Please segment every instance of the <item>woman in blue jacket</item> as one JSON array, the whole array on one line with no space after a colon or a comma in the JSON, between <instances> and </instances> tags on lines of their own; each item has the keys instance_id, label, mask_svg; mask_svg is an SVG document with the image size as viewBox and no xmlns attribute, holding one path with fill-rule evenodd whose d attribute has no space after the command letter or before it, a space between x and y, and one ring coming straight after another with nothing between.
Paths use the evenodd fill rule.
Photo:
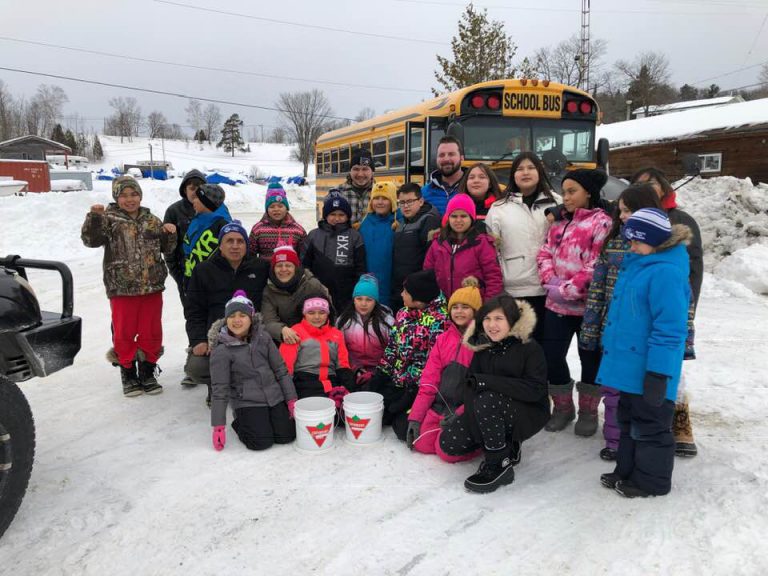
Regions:
<instances>
[{"instance_id":1,"label":"woman in blue jacket","mask_svg":"<svg viewBox=\"0 0 768 576\"><path fill-rule=\"evenodd\" d=\"M602 338L603 352L597 383L620 390L617 420L620 428L620 437L614 472L601 475L601 483L628 498L664 495L670 491L675 447L674 437L671 429L687 334L688 309L691 296L689 281L689 260L686 246L692 235L690 229L683 225L672 226L664 211L656 208L644 208L635 212L625 223L624 236L631 244L630 253L625 256L615 286Z\"/></svg>"},{"instance_id":2,"label":"woman in blue jacket","mask_svg":"<svg viewBox=\"0 0 768 576\"><path fill-rule=\"evenodd\" d=\"M374 184L371 193L371 199L367 209L367 213L360 226L359 231L362 236L366 251L366 258L367 270L377 278L379 286L380 304L389 307L393 254L393 245L395 230L395 213L397 205L396 185L392 182L381 182Z\"/></svg>"}]
</instances>

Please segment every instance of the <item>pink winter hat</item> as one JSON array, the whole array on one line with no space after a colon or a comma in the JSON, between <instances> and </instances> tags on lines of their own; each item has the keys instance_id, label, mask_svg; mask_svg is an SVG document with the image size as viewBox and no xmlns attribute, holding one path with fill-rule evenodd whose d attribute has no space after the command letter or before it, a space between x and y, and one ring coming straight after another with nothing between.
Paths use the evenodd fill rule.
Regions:
<instances>
[{"instance_id":1,"label":"pink winter hat","mask_svg":"<svg viewBox=\"0 0 768 576\"><path fill-rule=\"evenodd\" d=\"M472 220L476 220L476 208L473 200L468 194L460 193L455 196L448 202L445 214L442 220L442 225L443 227L447 226L449 217L452 212L458 210L462 210L468 213Z\"/></svg>"}]
</instances>

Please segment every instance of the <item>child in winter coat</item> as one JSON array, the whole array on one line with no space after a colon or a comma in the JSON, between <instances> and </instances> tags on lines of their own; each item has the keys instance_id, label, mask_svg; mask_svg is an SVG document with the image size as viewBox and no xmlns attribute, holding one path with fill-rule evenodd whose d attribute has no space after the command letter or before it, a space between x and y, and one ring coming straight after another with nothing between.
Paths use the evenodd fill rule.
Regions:
<instances>
[{"instance_id":1,"label":"child in winter coat","mask_svg":"<svg viewBox=\"0 0 768 576\"><path fill-rule=\"evenodd\" d=\"M625 255L629 252L630 244L622 235L623 224L634 212L642 208L661 208L660 203L652 187L648 185L631 185L622 192L618 200L618 209L615 213L612 228L595 265L592 281L590 285L581 329L578 339L578 345L580 349L591 351L600 351L602 334L605 327L608 309L612 300L614 287ZM604 460L613 461L615 457L619 439L619 431L616 419L616 414L619 398L619 391L612 388L603 387L604 421L603 431L605 446L600 452L600 457Z\"/></svg>"},{"instance_id":2,"label":"child in winter coat","mask_svg":"<svg viewBox=\"0 0 768 576\"><path fill-rule=\"evenodd\" d=\"M249 237L249 252L265 260L270 260L276 247L286 245L291 246L298 254L307 236L304 229L293 217L289 212L289 205L286 193L279 183L270 183L267 190L265 202L265 212L260 221L255 224L251 230Z\"/></svg>"},{"instance_id":3,"label":"child in winter coat","mask_svg":"<svg viewBox=\"0 0 768 576\"><path fill-rule=\"evenodd\" d=\"M390 299L394 240L395 230L395 213L397 209L396 185L392 182L381 182L374 184L366 215L359 227L359 231L362 236L365 245L367 270L378 279L380 303L388 308Z\"/></svg>"},{"instance_id":4,"label":"child in winter coat","mask_svg":"<svg viewBox=\"0 0 768 576\"><path fill-rule=\"evenodd\" d=\"M391 424L399 440L405 440L408 424L407 413L417 394L419 381L430 351L434 345L437 338L443 331L447 322L446 303L432 270L424 270L407 275L401 295L406 306L396 313L395 324L390 333L390 337L378 367L368 385L368 389L383 395L385 408L383 419L384 424Z\"/></svg>"},{"instance_id":5,"label":"child in winter coat","mask_svg":"<svg viewBox=\"0 0 768 576\"><path fill-rule=\"evenodd\" d=\"M226 416L227 404L231 405L235 416L231 426L249 450L264 450L275 444L291 443L295 438L295 427L291 421L297 396L291 377L275 345L261 323L261 318L244 291L238 289L225 306L225 319L214 322L208 334L211 352L210 363L212 386L211 418L213 447L217 450L223 450L226 442Z\"/></svg>"},{"instance_id":6,"label":"child in winter coat","mask_svg":"<svg viewBox=\"0 0 768 576\"><path fill-rule=\"evenodd\" d=\"M379 302L380 292L378 283L373 275L363 274L353 290L353 302L342 313L337 323L338 328L343 332L346 345L349 353L350 365L355 374L355 384L358 389L367 383L382 358L394 320L390 309Z\"/></svg>"},{"instance_id":7,"label":"child in winter coat","mask_svg":"<svg viewBox=\"0 0 768 576\"><path fill-rule=\"evenodd\" d=\"M453 293L448 303L448 310L450 317L446 330L437 337L434 347L430 351L426 364L422 373L417 395L409 412L406 439L409 449L426 454L437 454L443 461L456 462L471 459L476 455L449 456L440 449L441 423L445 417L463 414L463 391L468 367L472 359L473 351L461 343L464 334L482 305L482 301L476 278L470 276L464 280L463 287Z\"/></svg>"},{"instance_id":8,"label":"child in winter coat","mask_svg":"<svg viewBox=\"0 0 768 576\"><path fill-rule=\"evenodd\" d=\"M184 270L184 288L185 292L195 266L211 257L218 247L218 238L221 228L233 219L224 203L225 197L225 191L217 184L203 184L197 188L196 194L192 202L196 214L190 222L183 240L183 250L185 259Z\"/></svg>"},{"instance_id":9,"label":"child in winter coat","mask_svg":"<svg viewBox=\"0 0 768 576\"><path fill-rule=\"evenodd\" d=\"M442 222L443 226L438 237L432 241L424 261L424 269L434 269L442 293L448 298L459 288L466 277L473 276L479 280L481 292L484 301L503 292L503 281L493 238L475 225L476 216L475 205L471 197L465 194L459 194L449 201Z\"/></svg>"},{"instance_id":10,"label":"child in winter coat","mask_svg":"<svg viewBox=\"0 0 768 576\"><path fill-rule=\"evenodd\" d=\"M349 202L342 196L332 190L325 200L322 213L323 219L318 223L318 227L310 232L306 242L302 262L305 269L310 270L319 281L328 288L335 310L343 310L352 301L352 292L361 274L366 273L366 253L362 236L350 224L351 210Z\"/></svg>"},{"instance_id":11,"label":"child in winter coat","mask_svg":"<svg viewBox=\"0 0 768 576\"><path fill-rule=\"evenodd\" d=\"M477 472L465 480L464 485L467 490L480 493L492 492L502 485L509 484L514 480L513 466L520 461L520 444L540 431L549 418L549 401L547 395L546 361L541 346L530 338L536 322L535 313L528 303L505 294L486 303L477 314L475 323L467 330L464 340L474 352L464 390L464 413L447 419L441 438L441 449L447 454L455 456L469 454L480 448L486 457Z\"/></svg>"},{"instance_id":12,"label":"child in winter coat","mask_svg":"<svg viewBox=\"0 0 768 576\"><path fill-rule=\"evenodd\" d=\"M502 193L497 176L489 166L480 161L472 166L466 171L459 184L458 193L469 195L475 205L476 217L478 221L484 221L492 204L502 197Z\"/></svg>"},{"instance_id":13,"label":"child in winter coat","mask_svg":"<svg viewBox=\"0 0 768 576\"><path fill-rule=\"evenodd\" d=\"M541 343L547 359L549 386L554 405L552 417L545 428L549 431L561 431L576 417L572 394L574 385L566 358L572 338L580 333L587 295L595 264L611 226L611 218L598 205L601 190L608 178L604 171L579 169L567 173L562 182L564 209L564 219L553 225L548 231L546 243L539 251L537 261L540 280L547 292ZM581 368L581 380L577 386L579 394L579 417L573 432L580 436L592 436L597 430L598 408L601 396L595 381L600 359L599 352L579 349Z\"/></svg>"},{"instance_id":14,"label":"child in winter coat","mask_svg":"<svg viewBox=\"0 0 768 576\"><path fill-rule=\"evenodd\" d=\"M670 492L675 446L672 424L687 335L688 312L691 296L689 280L689 259L685 245L692 236L690 229L682 225L672 226L664 210L644 208L634 213L624 224L624 237L631 242L630 254L625 255L614 289L605 329L602 336L603 356L597 380L600 384L621 390L618 411L620 437L614 472L601 475L601 483L626 497L645 497L651 495L664 495Z\"/></svg>"},{"instance_id":15,"label":"child in winter coat","mask_svg":"<svg viewBox=\"0 0 768 576\"><path fill-rule=\"evenodd\" d=\"M111 308L113 349L108 355L113 364L119 365L124 396L131 397L143 394L159 394L163 390L155 377L156 363L162 352L162 293L167 272L162 254L171 255L176 247L176 227L171 223L164 224L146 208L141 206L142 191L137 181L129 176L120 176L113 181L112 195L115 202L106 207L99 204L92 206L82 227L81 238L86 247L104 247L103 271L104 281Z\"/></svg>"},{"instance_id":16,"label":"child in winter coat","mask_svg":"<svg viewBox=\"0 0 768 576\"><path fill-rule=\"evenodd\" d=\"M350 367L349 358L343 335L330 321L331 307L326 295L311 296L304 301L302 308L304 319L291 327L300 338L300 342L295 344L281 343L280 352L294 381L299 399L314 396L327 396L335 401L337 408L341 408L341 401L353 386L353 377Z\"/></svg>"}]
</instances>

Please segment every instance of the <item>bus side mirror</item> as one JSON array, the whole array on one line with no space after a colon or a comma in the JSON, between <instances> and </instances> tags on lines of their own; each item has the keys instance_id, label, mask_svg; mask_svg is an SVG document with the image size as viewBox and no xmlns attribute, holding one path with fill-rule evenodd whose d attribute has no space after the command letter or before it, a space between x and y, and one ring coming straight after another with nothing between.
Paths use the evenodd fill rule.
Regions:
<instances>
[{"instance_id":1,"label":"bus side mirror","mask_svg":"<svg viewBox=\"0 0 768 576\"><path fill-rule=\"evenodd\" d=\"M688 176L696 176L700 174L701 165L699 155L691 153L687 153L682 155L680 160L684 169L684 173Z\"/></svg>"},{"instance_id":2,"label":"bus side mirror","mask_svg":"<svg viewBox=\"0 0 768 576\"><path fill-rule=\"evenodd\" d=\"M600 138L598 142L597 149L597 158L596 162L598 167L608 172L609 152L609 142L607 138Z\"/></svg>"},{"instance_id":3,"label":"bus side mirror","mask_svg":"<svg viewBox=\"0 0 768 576\"><path fill-rule=\"evenodd\" d=\"M451 136L455 138L464 145L464 128L462 124L456 120L452 120L449 124L446 131L446 135Z\"/></svg>"}]
</instances>

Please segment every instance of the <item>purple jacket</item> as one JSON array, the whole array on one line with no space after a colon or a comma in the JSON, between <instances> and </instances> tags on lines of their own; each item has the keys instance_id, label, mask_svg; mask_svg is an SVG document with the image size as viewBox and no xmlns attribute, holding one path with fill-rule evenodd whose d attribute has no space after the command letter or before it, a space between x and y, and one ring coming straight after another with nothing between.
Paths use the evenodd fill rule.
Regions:
<instances>
[{"instance_id":1,"label":"purple jacket","mask_svg":"<svg viewBox=\"0 0 768 576\"><path fill-rule=\"evenodd\" d=\"M465 346L461 345L463 336L453 322L449 321L445 332L436 339L434 347L430 351L426 364L422 372L417 396L413 403L408 417L410 421L422 422L434 402L440 385L442 373L446 366L455 360L462 365L468 367L473 357L473 351Z\"/></svg>"},{"instance_id":2,"label":"purple jacket","mask_svg":"<svg viewBox=\"0 0 768 576\"><path fill-rule=\"evenodd\" d=\"M558 288L565 301L557 303L547 294L546 308L556 313L571 316L583 316L586 304L588 289L591 282L595 264L612 224L612 218L600 208L593 209L577 209L572 218L567 218L556 223L549 229L546 242L537 255L537 263L541 284L548 284L556 276L563 282Z\"/></svg>"},{"instance_id":3,"label":"purple jacket","mask_svg":"<svg viewBox=\"0 0 768 576\"><path fill-rule=\"evenodd\" d=\"M469 276L475 276L480 282L480 290L484 301L499 294L503 291L503 279L501 270L498 260L493 238L485 233L470 233L455 250L449 240L442 240L437 236L432 242L425 257L423 269L434 269L438 284L446 299L450 299L454 291L461 288L463 279Z\"/></svg>"}]
</instances>

